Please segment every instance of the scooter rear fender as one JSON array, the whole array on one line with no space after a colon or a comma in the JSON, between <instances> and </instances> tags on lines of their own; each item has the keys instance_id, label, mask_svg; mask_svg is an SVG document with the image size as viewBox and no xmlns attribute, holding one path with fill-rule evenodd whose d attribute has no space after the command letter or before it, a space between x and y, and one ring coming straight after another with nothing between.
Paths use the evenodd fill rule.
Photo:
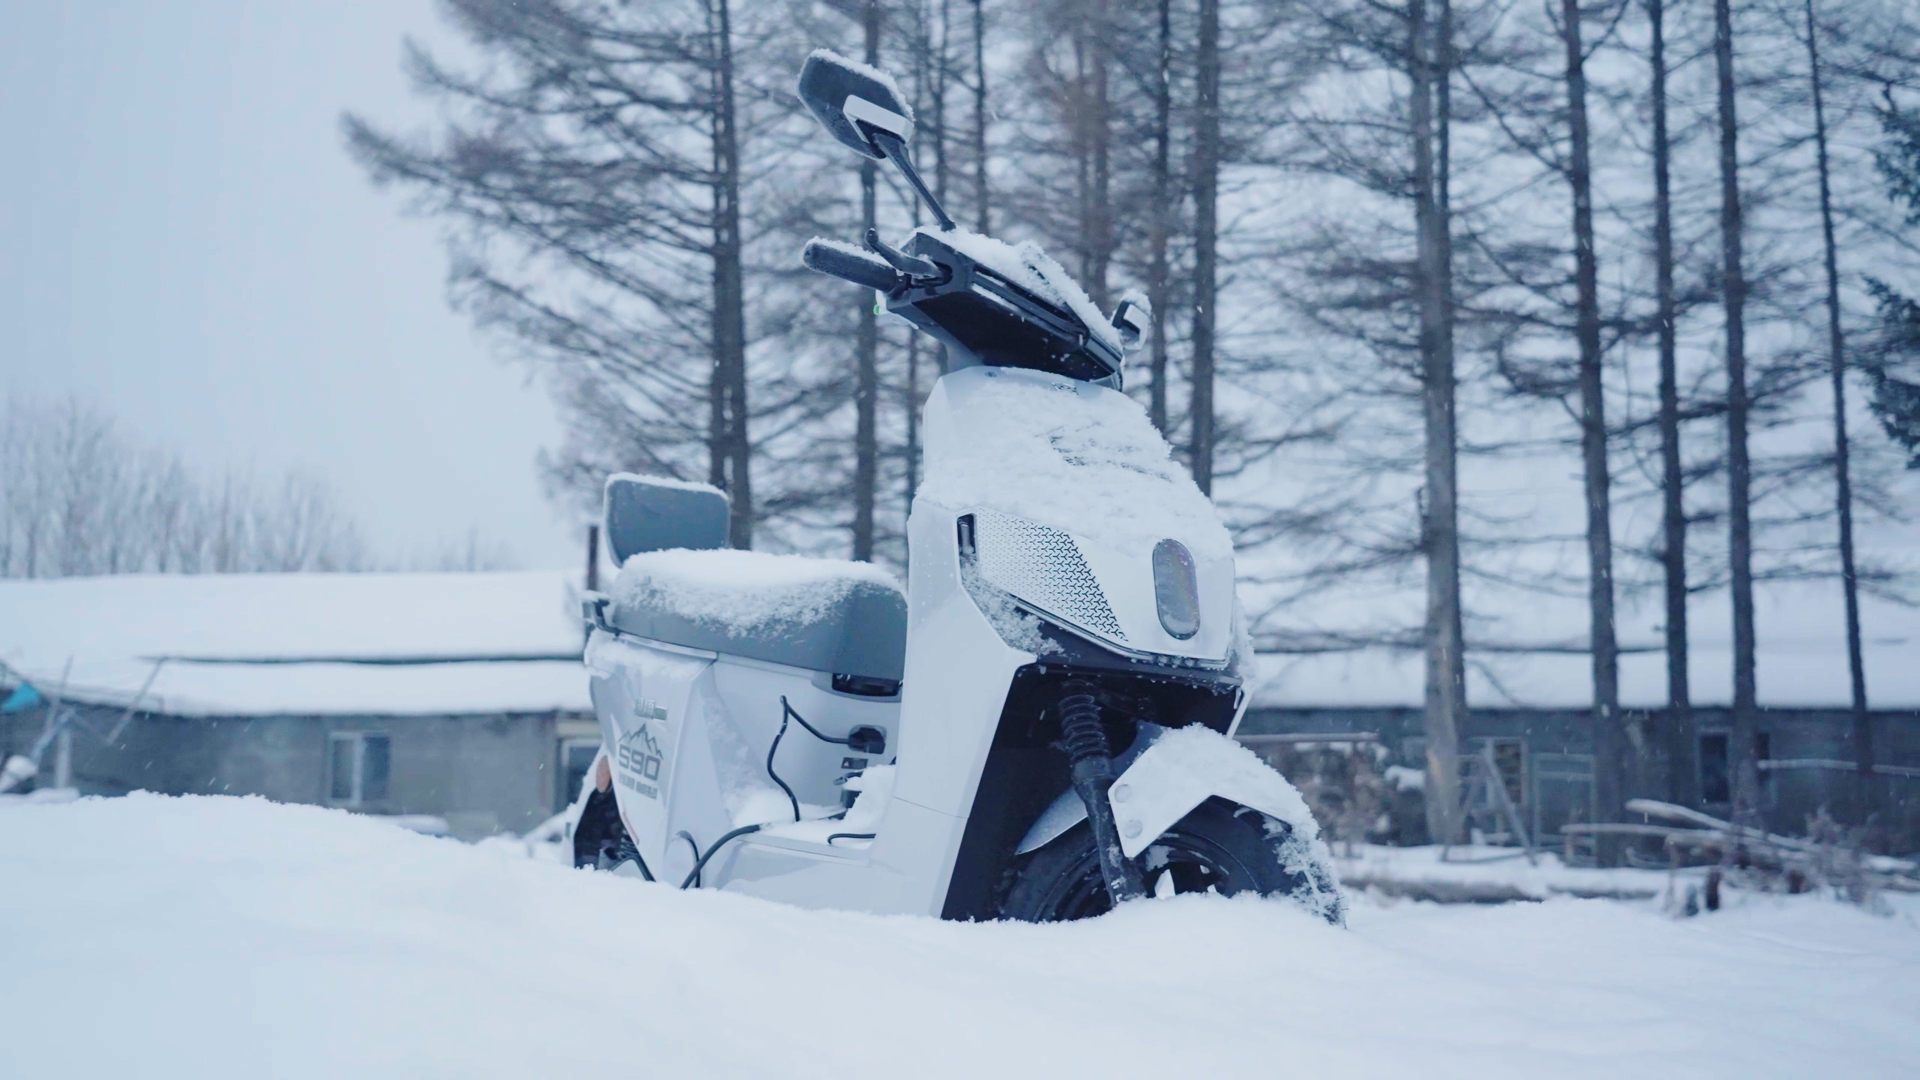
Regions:
<instances>
[{"instance_id":1,"label":"scooter rear fender","mask_svg":"<svg viewBox=\"0 0 1920 1080\"><path fill-rule=\"evenodd\" d=\"M1139 740L1115 762L1123 768L1107 792L1126 856L1133 859L1205 800L1216 796L1280 820L1309 842L1317 837L1317 826L1301 795L1284 777L1235 741L1199 724L1171 730L1143 723ZM1021 854L1036 850L1087 818L1086 807L1072 789L1066 790L1037 819L1016 851Z\"/></svg>"}]
</instances>

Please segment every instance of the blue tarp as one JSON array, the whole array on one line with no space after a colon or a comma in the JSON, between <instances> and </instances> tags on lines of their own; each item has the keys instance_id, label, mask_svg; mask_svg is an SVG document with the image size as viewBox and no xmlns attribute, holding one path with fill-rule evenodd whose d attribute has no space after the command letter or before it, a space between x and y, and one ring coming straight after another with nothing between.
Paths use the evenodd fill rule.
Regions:
<instances>
[{"instance_id":1,"label":"blue tarp","mask_svg":"<svg viewBox=\"0 0 1920 1080\"><path fill-rule=\"evenodd\" d=\"M22 682L4 702L0 702L0 714L10 714L28 711L42 704L43 698L31 684Z\"/></svg>"}]
</instances>

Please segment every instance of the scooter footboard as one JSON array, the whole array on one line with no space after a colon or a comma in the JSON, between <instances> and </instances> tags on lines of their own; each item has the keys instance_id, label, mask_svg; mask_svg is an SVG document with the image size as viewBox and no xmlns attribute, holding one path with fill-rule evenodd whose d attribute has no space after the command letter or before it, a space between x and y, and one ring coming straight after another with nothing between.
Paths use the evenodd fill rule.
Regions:
<instances>
[{"instance_id":1,"label":"scooter footboard","mask_svg":"<svg viewBox=\"0 0 1920 1080\"><path fill-rule=\"evenodd\" d=\"M1283 821L1303 843L1317 840L1318 827L1304 799L1286 779L1238 742L1198 724L1170 730L1143 724L1140 749L1113 782L1108 793L1125 856L1132 859L1207 799L1216 796ZM1017 850L1021 853L1035 850L1087 818L1086 808L1076 793L1069 788L1038 818Z\"/></svg>"}]
</instances>

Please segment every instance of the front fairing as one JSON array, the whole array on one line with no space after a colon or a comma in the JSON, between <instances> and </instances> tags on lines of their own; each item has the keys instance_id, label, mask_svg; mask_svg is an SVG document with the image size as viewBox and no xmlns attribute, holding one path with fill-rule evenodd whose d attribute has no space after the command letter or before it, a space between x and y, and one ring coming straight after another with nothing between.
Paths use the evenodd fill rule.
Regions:
<instances>
[{"instance_id":1,"label":"front fairing","mask_svg":"<svg viewBox=\"0 0 1920 1080\"><path fill-rule=\"evenodd\" d=\"M1116 391L1040 372L975 367L948 374L936 386L925 411L928 478L918 497L953 509L961 519L962 571L972 570L968 588L986 603L994 591L1012 598L1020 608L1119 656L1182 667L1225 668L1234 640L1234 568L1231 542L1218 517L1136 403ZM1197 627L1187 638L1174 634L1156 587L1155 548L1174 541L1189 554L1198 607Z\"/></svg>"}]
</instances>

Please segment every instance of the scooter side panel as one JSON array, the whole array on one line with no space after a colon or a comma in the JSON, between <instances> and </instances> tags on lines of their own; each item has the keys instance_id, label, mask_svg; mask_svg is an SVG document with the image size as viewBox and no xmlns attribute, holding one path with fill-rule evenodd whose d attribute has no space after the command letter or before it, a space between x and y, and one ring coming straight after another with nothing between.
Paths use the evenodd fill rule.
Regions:
<instances>
[{"instance_id":1,"label":"scooter side panel","mask_svg":"<svg viewBox=\"0 0 1920 1080\"><path fill-rule=\"evenodd\" d=\"M763 786L772 786L765 770L768 752L783 720L780 699L786 697L793 710L826 735L843 738L859 725L879 728L886 737L886 751L868 764L884 764L898 752L899 701L869 698L835 692L821 685L830 675L723 654L714 666L714 687L751 759L755 780ZM852 753L846 746L822 742L795 723L790 723L776 753L775 766L802 802L825 806L839 803L840 791L833 782L846 771L840 763Z\"/></svg>"},{"instance_id":2,"label":"scooter side panel","mask_svg":"<svg viewBox=\"0 0 1920 1080\"><path fill-rule=\"evenodd\" d=\"M677 735L664 840L665 850L656 873L659 881L677 886L688 877L704 848L732 827L712 729L730 723L716 688L721 664L711 664L693 681Z\"/></svg>"},{"instance_id":3,"label":"scooter side panel","mask_svg":"<svg viewBox=\"0 0 1920 1080\"><path fill-rule=\"evenodd\" d=\"M695 684L713 664L713 656L655 648L596 631L588 643L585 660L592 675L591 692L611 763L616 802L631 839L648 866L666 869L670 819L669 805Z\"/></svg>"},{"instance_id":4,"label":"scooter side panel","mask_svg":"<svg viewBox=\"0 0 1920 1080\"><path fill-rule=\"evenodd\" d=\"M917 499L909 523L909 537L915 554L909 612L910 633L901 710L901 744L895 797L962 820L969 812L1015 671L1034 660L1034 654L1008 647L960 584L955 522L964 511Z\"/></svg>"},{"instance_id":5,"label":"scooter side panel","mask_svg":"<svg viewBox=\"0 0 1920 1080\"><path fill-rule=\"evenodd\" d=\"M812 908L854 910L885 914L939 915L945 902L947 879L966 824L963 820L894 798L877 830L878 839L863 852L858 847L818 853L754 843L751 836L736 842L735 850L722 856L727 890Z\"/></svg>"}]
</instances>

